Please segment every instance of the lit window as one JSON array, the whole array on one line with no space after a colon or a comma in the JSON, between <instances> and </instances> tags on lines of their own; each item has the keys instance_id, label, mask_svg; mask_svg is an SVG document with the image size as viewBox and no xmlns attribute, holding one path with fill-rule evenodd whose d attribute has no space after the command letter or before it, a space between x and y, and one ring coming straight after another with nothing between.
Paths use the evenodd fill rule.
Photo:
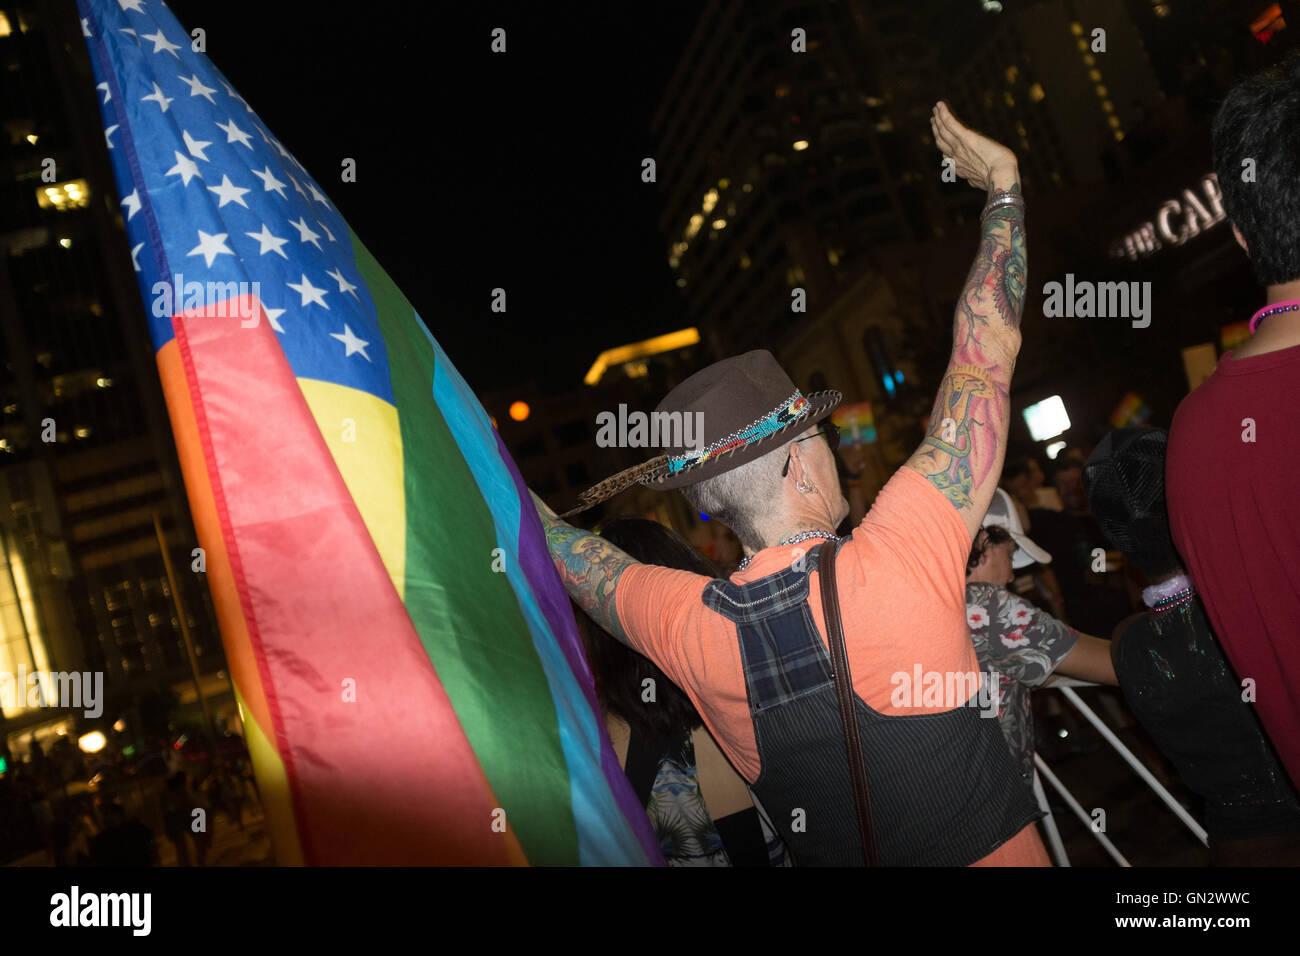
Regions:
<instances>
[{"instance_id":1,"label":"lit window","mask_svg":"<svg viewBox=\"0 0 1300 956\"><path fill-rule=\"evenodd\" d=\"M52 208L62 210L84 207L89 203L89 192L87 184L83 178L38 188L36 194L38 206L43 209Z\"/></svg>"}]
</instances>

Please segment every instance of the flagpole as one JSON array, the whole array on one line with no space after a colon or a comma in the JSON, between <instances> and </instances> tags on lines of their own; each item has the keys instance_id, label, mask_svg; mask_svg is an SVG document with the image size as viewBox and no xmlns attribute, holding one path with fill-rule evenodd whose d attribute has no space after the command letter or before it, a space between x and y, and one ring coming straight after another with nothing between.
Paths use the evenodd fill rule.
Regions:
<instances>
[{"instance_id":1,"label":"flagpole","mask_svg":"<svg viewBox=\"0 0 1300 956\"><path fill-rule=\"evenodd\" d=\"M184 611L180 601L173 564L170 557L161 523L159 509L154 508L152 513L154 526L165 566L169 587L186 649L193 682L202 712L214 768L222 766L217 744L215 729L210 710L202 689L195 651Z\"/></svg>"}]
</instances>

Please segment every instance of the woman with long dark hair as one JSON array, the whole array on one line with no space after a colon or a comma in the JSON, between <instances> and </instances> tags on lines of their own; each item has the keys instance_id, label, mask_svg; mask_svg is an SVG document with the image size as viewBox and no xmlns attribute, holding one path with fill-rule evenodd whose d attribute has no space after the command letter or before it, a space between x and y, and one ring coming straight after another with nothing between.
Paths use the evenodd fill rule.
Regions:
<instances>
[{"instance_id":1,"label":"woman with long dark hair","mask_svg":"<svg viewBox=\"0 0 1300 956\"><path fill-rule=\"evenodd\" d=\"M721 752L689 698L655 664L598 628L584 612L575 613L609 732L623 767L653 824L667 863L679 866L753 866L786 865L784 846L773 830L762 821L745 784ZM640 561L719 578L724 574L672 530L644 518L617 518L602 527L602 536Z\"/></svg>"}]
</instances>

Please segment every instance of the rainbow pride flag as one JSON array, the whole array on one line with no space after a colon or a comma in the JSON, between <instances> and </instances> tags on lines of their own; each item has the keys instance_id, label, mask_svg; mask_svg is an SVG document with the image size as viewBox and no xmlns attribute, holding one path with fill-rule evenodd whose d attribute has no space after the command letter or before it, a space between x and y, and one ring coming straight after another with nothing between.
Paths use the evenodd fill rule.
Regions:
<instances>
[{"instance_id":1,"label":"rainbow pride flag","mask_svg":"<svg viewBox=\"0 0 1300 956\"><path fill-rule=\"evenodd\" d=\"M407 300L349 228L322 189L269 131L159 0L78 0L124 218L188 493L277 860L282 864L661 864L653 834L605 735L570 608L520 475L481 406Z\"/></svg>"}]
</instances>

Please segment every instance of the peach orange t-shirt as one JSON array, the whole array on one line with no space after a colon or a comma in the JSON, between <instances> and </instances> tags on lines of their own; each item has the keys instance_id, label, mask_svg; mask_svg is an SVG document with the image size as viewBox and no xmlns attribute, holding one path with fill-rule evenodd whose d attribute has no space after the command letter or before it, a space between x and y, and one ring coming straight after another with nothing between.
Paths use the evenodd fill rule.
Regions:
<instances>
[{"instance_id":1,"label":"peach orange t-shirt","mask_svg":"<svg viewBox=\"0 0 1300 956\"><path fill-rule=\"evenodd\" d=\"M980 670L966 620L965 571L971 536L955 508L927 479L906 466L893 475L836 559L836 576L846 644L855 692L869 707L884 715L942 712L965 701L926 706L895 706L898 688L906 685L895 675L976 673ZM617 614L631 645L651 659L690 696L710 731L742 776L752 784L761 772L735 624L705 606L701 597L709 579L689 572L641 564L628 568L618 582ZM816 540L762 550L730 580L740 586L783 569L822 543ZM1032 824L975 865L1050 865ZM826 642L817 572L813 572L808 600L822 640Z\"/></svg>"}]
</instances>

